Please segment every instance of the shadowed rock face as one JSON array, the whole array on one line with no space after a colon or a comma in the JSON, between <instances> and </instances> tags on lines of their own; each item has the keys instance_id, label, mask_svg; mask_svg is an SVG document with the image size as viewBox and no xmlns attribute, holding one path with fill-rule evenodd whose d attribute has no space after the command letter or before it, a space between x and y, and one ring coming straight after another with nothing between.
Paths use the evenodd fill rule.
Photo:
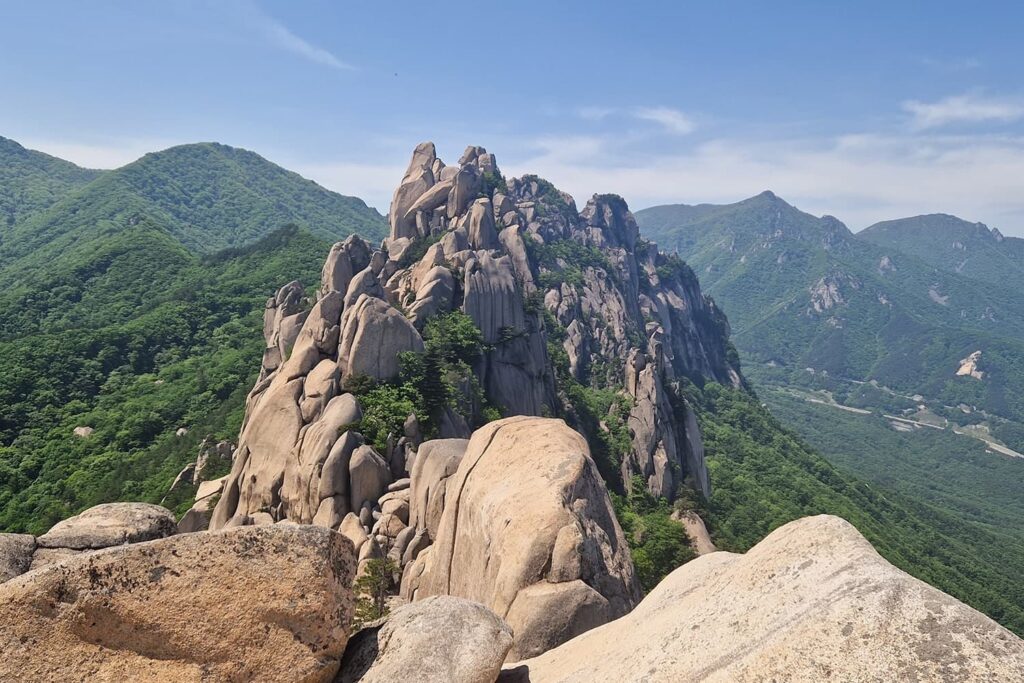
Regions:
<instances>
[{"instance_id":1,"label":"shadowed rock face","mask_svg":"<svg viewBox=\"0 0 1024 683\"><path fill-rule=\"evenodd\" d=\"M718 551L701 557L672 572L627 616L586 633L545 654L507 667L500 681L542 683L606 680L685 681L1018 681L1024 671L1024 641L980 613L888 564L850 524L838 517L820 516L801 519L779 528L743 556Z\"/></svg>"},{"instance_id":2,"label":"shadowed rock face","mask_svg":"<svg viewBox=\"0 0 1024 683\"><path fill-rule=\"evenodd\" d=\"M185 535L79 555L58 564L32 572L0 585L0 680L189 681L218 680L291 681L332 681L347 641L354 602L350 586L357 562L351 544L341 535L314 527L279 526Z\"/></svg>"},{"instance_id":3,"label":"shadowed rock face","mask_svg":"<svg viewBox=\"0 0 1024 683\"><path fill-rule=\"evenodd\" d=\"M480 602L505 618L516 636L509 658L516 659L539 654L584 631L627 613L639 599L639 590L625 539L612 511L611 502L582 437L559 420L519 417L492 422L475 432L455 472L445 481L443 510L433 544L406 567L402 584L402 596L415 601L433 595L453 595Z\"/></svg>"}]
</instances>

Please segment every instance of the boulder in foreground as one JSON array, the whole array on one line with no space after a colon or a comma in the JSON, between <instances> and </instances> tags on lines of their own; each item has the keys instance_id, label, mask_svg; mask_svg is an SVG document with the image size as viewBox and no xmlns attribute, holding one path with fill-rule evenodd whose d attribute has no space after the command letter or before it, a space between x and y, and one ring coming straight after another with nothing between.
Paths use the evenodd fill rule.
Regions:
<instances>
[{"instance_id":1,"label":"boulder in foreground","mask_svg":"<svg viewBox=\"0 0 1024 683\"><path fill-rule=\"evenodd\" d=\"M534 683L607 681L814 681L1021 681L1024 670L1024 640L957 600L893 567L845 520L825 515L801 519L779 528L744 555L719 552L700 557L671 573L627 616L586 633L538 657L506 667L501 683Z\"/></svg>"},{"instance_id":2,"label":"boulder in foreground","mask_svg":"<svg viewBox=\"0 0 1024 683\"><path fill-rule=\"evenodd\" d=\"M435 596L418 602L405 605L391 614L383 625L362 630L352 638L345 652L338 680L342 683L389 683L402 680L443 681L450 683L494 683L513 641L512 632L505 622L484 606L464 599L445 596Z\"/></svg>"},{"instance_id":3,"label":"boulder in foreground","mask_svg":"<svg viewBox=\"0 0 1024 683\"><path fill-rule=\"evenodd\" d=\"M75 556L57 564L15 578L0 586L0 680L63 681L330 681L336 673L347 641L353 607L352 580L357 562L349 540L323 528L280 525L184 535Z\"/></svg>"}]
</instances>

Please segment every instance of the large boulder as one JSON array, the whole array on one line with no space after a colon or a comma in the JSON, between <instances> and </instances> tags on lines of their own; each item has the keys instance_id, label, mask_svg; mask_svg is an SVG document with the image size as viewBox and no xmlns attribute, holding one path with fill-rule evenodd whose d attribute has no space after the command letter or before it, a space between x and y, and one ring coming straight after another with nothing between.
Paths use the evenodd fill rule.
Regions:
<instances>
[{"instance_id":1,"label":"large boulder","mask_svg":"<svg viewBox=\"0 0 1024 683\"><path fill-rule=\"evenodd\" d=\"M437 439L424 442L418 449L411 474L410 511L410 525L418 531L425 533L431 542L436 539L446 499L447 484L451 477L457 470L469 443L467 439Z\"/></svg>"},{"instance_id":2,"label":"large boulder","mask_svg":"<svg viewBox=\"0 0 1024 683\"><path fill-rule=\"evenodd\" d=\"M36 539L40 548L61 548L73 550L94 550L127 543L136 543L166 537L177 532L177 524L173 513L165 508L153 504L125 502L102 504L88 509L77 515L57 523L48 532Z\"/></svg>"},{"instance_id":3,"label":"large boulder","mask_svg":"<svg viewBox=\"0 0 1024 683\"><path fill-rule=\"evenodd\" d=\"M356 566L351 543L341 535L316 527L278 526L186 535L80 555L0 585L0 680L51 681L228 681L331 681L336 672L346 644L354 604L350 585Z\"/></svg>"},{"instance_id":4,"label":"large boulder","mask_svg":"<svg viewBox=\"0 0 1024 683\"><path fill-rule=\"evenodd\" d=\"M36 547L36 540L33 536L25 534L0 533L0 584L29 570Z\"/></svg>"},{"instance_id":5,"label":"large boulder","mask_svg":"<svg viewBox=\"0 0 1024 683\"><path fill-rule=\"evenodd\" d=\"M407 170L399 186L395 191L389 211L389 223L391 227L390 239L397 239L418 236L414 215L408 216L409 210L424 193L434 185L435 179L432 170L436 157L434 144L430 142L423 142L415 148Z\"/></svg>"},{"instance_id":6,"label":"large boulder","mask_svg":"<svg viewBox=\"0 0 1024 683\"><path fill-rule=\"evenodd\" d=\"M516 635L510 658L519 659L541 653L590 628L624 615L639 601L639 590L627 545L613 512L610 499L583 438L560 420L516 416L488 424L474 433L455 473L447 482L443 509L435 543L407 567L402 586L403 596L414 601L433 595L454 595L479 602L505 617Z\"/></svg>"},{"instance_id":7,"label":"large boulder","mask_svg":"<svg viewBox=\"0 0 1024 683\"><path fill-rule=\"evenodd\" d=\"M502 619L480 604L462 599L444 596L436 596L419 602L405 605L394 611L381 626L364 629L351 640L345 652L338 681L342 683L389 683L406 680L433 681L452 683L494 683L513 641L512 631Z\"/></svg>"},{"instance_id":8,"label":"large boulder","mask_svg":"<svg viewBox=\"0 0 1024 683\"><path fill-rule=\"evenodd\" d=\"M509 666L500 679L504 682L663 681L1019 681L1024 670L1024 641L984 615L888 564L848 522L830 515L797 520L776 530L743 556L721 551L703 556L670 573L629 615L588 632L536 658Z\"/></svg>"},{"instance_id":9,"label":"large boulder","mask_svg":"<svg viewBox=\"0 0 1024 683\"><path fill-rule=\"evenodd\" d=\"M399 353L407 351L423 351L423 341L413 324L396 309L383 300L363 294L344 312L338 356L343 378L366 376L380 380L388 380L397 376L399 371Z\"/></svg>"}]
</instances>

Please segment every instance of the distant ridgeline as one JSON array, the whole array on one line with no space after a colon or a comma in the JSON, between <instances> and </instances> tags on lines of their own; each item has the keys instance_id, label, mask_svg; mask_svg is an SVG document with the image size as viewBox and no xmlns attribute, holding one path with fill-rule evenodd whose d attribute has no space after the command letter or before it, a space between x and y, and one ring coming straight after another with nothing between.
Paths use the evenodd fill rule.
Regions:
<instances>
[{"instance_id":1,"label":"distant ridgeline","mask_svg":"<svg viewBox=\"0 0 1024 683\"><path fill-rule=\"evenodd\" d=\"M995 436L1024 451L1024 339L1024 240L1004 237L997 231L947 215L933 215L880 223L856 235L833 217L811 217L768 192L733 205L659 206L636 214L644 234L685 258L699 274L704 287L729 314L737 347L744 353L749 372L769 380L827 389L851 398L852 404L900 411L924 402L935 412L962 426L989 420Z\"/></svg>"},{"instance_id":2,"label":"distant ridgeline","mask_svg":"<svg viewBox=\"0 0 1024 683\"><path fill-rule=\"evenodd\" d=\"M1004 504L1024 483L1024 460L1005 456L1024 447L1024 241L948 215L932 215L880 223L855 236L834 217L811 217L768 192L733 205L659 206L636 213L643 234L686 258L699 274L704 287L729 316L735 341L753 383L767 388L762 397L835 465L879 487L860 507L876 511L887 506L912 508L916 523L903 519L882 532L898 539L890 549L905 555L905 568L982 609L1020 633L1024 627L1024 599L1017 568L1024 564L1024 523Z\"/></svg>"}]
</instances>

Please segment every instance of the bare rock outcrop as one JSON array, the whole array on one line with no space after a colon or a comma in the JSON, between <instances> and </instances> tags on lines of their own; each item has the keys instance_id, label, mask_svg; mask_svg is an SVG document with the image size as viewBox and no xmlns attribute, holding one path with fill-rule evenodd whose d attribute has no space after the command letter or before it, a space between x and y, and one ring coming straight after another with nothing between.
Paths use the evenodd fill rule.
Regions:
<instances>
[{"instance_id":1,"label":"bare rock outcrop","mask_svg":"<svg viewBox=\"0 0 1024 683\"><path fill-rule=\"evenodd\" d=\"M182 681L233 680L270 681L332 681L348 638L354 600L350 586L356 563L351 544L340 535L314 527L278 526L234 530L212 534L189 534L82 555L0 584L0 680Z\"/></svg>"},{"instance_id":2,"label":"bare rock outcrop","mask_svg":"<svg viewBox=\"0 0 1024 683\"><path fill-rule=\"evenodd\" d=\"M396 309L383 300L363 294L346 310L342 320L340 344L338 351L343 379L355 376L363 376L384 380L395 378L399 371L399 354L408 351L423 352L423 341L413 324Z\"/></svg>"},{"instance_id":3,"label":"bare rock outcrop","mask_svg":"<svg viewBox=\"0 0 1024 683\"><path fill-rule=\"evenodd\" d=\"M31 566L32 558L37 546L35 537L28 534L0 533L0 584L28 571Z\"/></svg>"},{"instance_id":4,"label":"bare rock outcrop","mask_svg":"<svg viewBox=\"0 0 1024 683\"><path fill-rule=\"evenodd\" d=\"M178 532L174 514L168 509L152 504L123 502L97 505L58 523L40 537L23 534L0 534L0 583L27 572L106 548L164 538Z\"/></svg>"},{"instance_id":5,"label":"bare rock outcrop","mask_svg":"<svg viewBox=\"0 0 1024 683\"><path fill-rule=\"evenodd\" d=\"M519 659L543 652L584 631L627 613L639 599L639 590L626 542L612 510L610 500L583 438L559 420L519 417L492 422L474 433L455 473L446 481L444 505L435 541L405 568L401 594L412 601L435 595L452 595L480 602L504 618L516 634L510 658Z\"/></svg>"},{"instance_id":6,"label":"bare rock outcrop","mask_svg":"<svg viewBox=\"0 0 1024 683\"><path fill-rule=\"evenodd\" d=\"M494 683L513 641L512 631L507 624L484 606L468 600L446 596L435 596L422 601L402 606L393 612L381 626L363 629L351 639L345 652L338 678L338 683L388 683L405 680L436 681L450 683Z\"/></svg>"},{"instance_id":7,"label":"bare rock outcrop","mask_svg":"<svg viewBox=\"0 0 1024 683\"><path fill-rule=\"evenodd\" d=\"M264 329L266 348L259 379L250 392L233 466L210 520L210 528L289 520L336 527L352 512L383 552L402 558L425 545L421 527L406 533L390 515L382 522L381 500L352 493L348 457L364 444L356 422L337 419L338 402L351 391L357 408L359 391L398 379L404 352L423 353L431 319L463 313L479 329L482 344L452 372L455 362L431 357L430 380L443 375L445 385L422 389L421 395L448 396L444 406L434 399L422 421L430 431L414 440L399 432L376 436L375 462L381 458L391 471L387 483L408 477L422 438L464 437L496 415L558 415L594 439L598 428L632 429L632 452L621 453L622 473L606 472L614 489L627 488L638 474L653 493L672 499L682 485L708 495L710 489L697 422L680 389L683 377L700 384L708 379L739 386L743 381L730 362L727 325L684 264L642 241L625 201L614 195L595 195L580 212L572 198L534 175L506 181L493 154L481 147L468 146L456 164L445 165L429 141L416 147L389 209L390 234L378 250L356 236L331 247L315 297L307 297L298 281L285 285L267 304ZM581 417L566 382L616 391L630 385L623 399L631 406L614 414ZM566 352L568 374L562 366L558 345ZM359 441L341 448L341 438Z\"/></svg>"},{"instance_id":8,"label":"bare rock outcrop","mask_svg":"<svg viewBox=\"0 0 1024 683\"><path fill-rule=\"evenodd\" d=\"M703 556L670 573L629 615L590 631L538 657L507 666L500 679L504 683L542 683L608 680L757 682L762 681L1018 681L1024 668L1024 640L957 600L893 567L846 521L829 515L801 519L779 528L744 555L718 552Z\"/></svg>"},{"instance_id":9,"label":"bare rock outcrop","mask_svg":"<svg viewBox=\"0 0 1024 683\"><path fill-rule=\"evenodd\" d=\"M136 543L170 536L177 531L175 516L168 510L156 505L141 503L109 503L92 507L77 515L57 523L45 534L37 538L39 548L78 550L95 550L128 543Z\"/></svg>"}]
</instances>

